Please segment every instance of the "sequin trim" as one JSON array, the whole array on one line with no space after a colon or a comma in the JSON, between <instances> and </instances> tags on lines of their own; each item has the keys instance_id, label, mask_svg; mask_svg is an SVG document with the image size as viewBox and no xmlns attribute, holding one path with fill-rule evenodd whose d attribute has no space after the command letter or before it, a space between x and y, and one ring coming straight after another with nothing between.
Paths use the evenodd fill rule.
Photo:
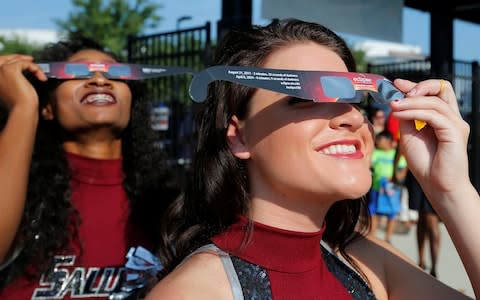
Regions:
<instances>
[{"instance_id":1,"label":"sequin trim","mask_svg":"<svg viewBox=\"0 0 480 300\"><path fill-rule=\"evenodd\" d=\"M272 298L270 283L270 281L266 270L260 266L245 261L239 258L234 256L230 256L238 276L242 289L245 300L271 300Z\"/></svg>"},{"instance_id":2,"label":"sequin trim","mask_svg":"<svg viewBox=\"0 0 480 300\"><path fill-rule=\"evenodd\" d=\"M335 255L331 253L326 249L322 246L322 251L325 263L329 271L338 279L351 295L352 295L353 299L364 300L374 300L377 299L365 281L354 271L342 261Z\"/></svg>"}]
</instances>

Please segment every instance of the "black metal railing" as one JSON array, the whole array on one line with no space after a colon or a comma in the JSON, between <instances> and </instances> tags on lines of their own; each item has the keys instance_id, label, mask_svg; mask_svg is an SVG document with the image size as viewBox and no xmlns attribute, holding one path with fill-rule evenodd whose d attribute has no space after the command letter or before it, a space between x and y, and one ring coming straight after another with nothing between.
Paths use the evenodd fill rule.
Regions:
<instances>
[{"instance_id":1,"label":"black metal railing","mask_svg":"<svg viewBox=\"0 0 480 300\"><path fill-rule=\"evenodd\" d=\"M211 26L208 21L205 25L197 27L142 36L133 36L128 38L128 61L132 63L153 64L167 66L183 66L192 68L197 71L202 69L209 65L211 58ZM168 120L168 129L159 131L159 145L165 148L171 160L181 164L188 164L192 154L194 130L193 117L193 106L188 94L188 88L192 75L179 75L148 80L147 85L148 95L152 102L152 107L162 106L170 112Z\"/></svg>"}]
</instances>

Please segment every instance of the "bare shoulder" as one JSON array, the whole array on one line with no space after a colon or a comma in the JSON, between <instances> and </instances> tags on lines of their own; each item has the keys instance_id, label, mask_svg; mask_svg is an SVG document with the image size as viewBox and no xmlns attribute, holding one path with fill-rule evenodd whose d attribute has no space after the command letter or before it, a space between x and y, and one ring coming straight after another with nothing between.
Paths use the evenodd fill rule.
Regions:
<instances>
[{"instance_id":1,"label":"bare shoulder","mask_svg":"<svg viewBox=\"0 0 480 300\"><path fill-rule=\"evenodd\" d=\"M373 237L361 237L350 244L346 249L349 254L368 280L373 291L378 299L469 299L469 298L450 287L447 286L422 270L410 259L392 245Z\"/></svg>"},{"instance_id":2,"label":"bare shoulder","mask_svg":"<svg viewBox=\"0 0 480 300\"><path fill-rule=\"evenodd\" d=\"M147 296L146 300L154 300L177 299L181 300L196 299L232 299L232 295L229 283L221 261L217 253L213 253L206 252L196 254L185 261L172 272L160 281Z\"/></svg>"},{"instance_id":3,"label":"bare shoulder","mask_svg":"<svg viewBox=\"0 0 480 300\"><path fill-rule=\"evenodd\" d=\"M347 253L348 253L357 259L373 267L379 267L384 265L385 259L389 259L393 256L397 257L403 261L409 264L415 264L410 259L392 245L382 240L378 239L374 237L367 236L362 236L352 242L347 248Z\"/></svg>"},{"instance_id":4,"label":"bare shoulder","mask_svg":"<svg viewBox=\"0 0 480 300\"><path fill-rule=\"evenodd\" d=\"M354 263L359 270L362 276L368 283L370 287L376 296L377 299L388 299L387 280L385 273L385 266L384 262L388 252L389 245L381 240L373 239L363 236L361 236L349 244L346 249L347 254L351 257Z\"/></svg>"}]
</instances>

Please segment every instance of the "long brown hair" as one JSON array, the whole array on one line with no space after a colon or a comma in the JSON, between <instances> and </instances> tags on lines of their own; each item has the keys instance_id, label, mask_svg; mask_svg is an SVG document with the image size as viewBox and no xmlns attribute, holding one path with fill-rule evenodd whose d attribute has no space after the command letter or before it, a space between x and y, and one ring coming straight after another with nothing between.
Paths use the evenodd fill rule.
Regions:
<instances>
[{"instance_id":1,"label":"long brown hair","mask_svg":"<svg viewBox=\"0 0 480 300\"><path fill-rule=\"evenodd\" d=\"M191 177L184 196L175 203L163 220L164 224L163 240L165 244L160 249L159 255L165 266L165 274L173 269L182 259L196 248L208 242L211 237L219 233L235 222L238 215L248 213L250 203L247 173L245 162L234 157L229 148L226 137L228 122L234 114L242 120L248 111L248 103L255 89L227 82L217 81L210 86L208 98L198 118L199 122L198 143ZM292 43L312 41L328 48L338 54L345 63L349 71L356 71L354 59L344 40L323 25L292 19L280 21L276 20L266 26L253 26L248 29L229 32L218 45L214 61L214 65L261 66L268 56L277 49ZM369 228L365 199L337 201L326 214L326 229L323 236L325 241L340 252L354 265L344 248L354 239L359 236L358 230L365 231Z\"/></svg>"},{"instance_id":2,"label":"long brown hair","mask_svg":"<svg viewBox=\"0 0 480 300\"><path fill-rule=\"evenodd\" d=\"M27 197L22 222L17 233L21 242L14 246L22 249L19 256L6 268L0 271L0 290L17 277L23 274L35 279L51 267L54 254L67 248L71 240L78 239L78 227L81 221L81 217L71 203L71 196L69 183L70 174L63 146L63 130L58 122L43 119L40 115L30 170ZM128 82L132 95L132 112L128 126L122 133L123 168L125 179L123 185L127 193L131 209L130 222L138 226L152 243L156 245L159 234L158 211L163 211L180 192L172 170L167 166L165 153L153 145L156 137L150 126L149 119L144 117L149 114L150 106L146 92L145 85L141 83ZM87 49L100 51L115 57L96 42L73 34L69 39L50 44L35 55L38 61L64 61L79 51ZM39 96L41 109L53 100L52 95L60 81L50 80L46 83L30 78ZM4 126L8 113L0 108L0 131Z\"/></svg>"}]
</instances>

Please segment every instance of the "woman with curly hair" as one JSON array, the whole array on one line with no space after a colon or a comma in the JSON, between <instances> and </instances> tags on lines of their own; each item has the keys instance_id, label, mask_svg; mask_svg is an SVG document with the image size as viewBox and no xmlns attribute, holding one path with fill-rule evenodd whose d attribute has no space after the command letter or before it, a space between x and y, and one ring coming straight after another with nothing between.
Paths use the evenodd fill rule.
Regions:
<instances>
[{"instance_id":1,"label":"woman with curly hair","mask_svg":"<svg viewBox=\"0 0 480 300\"><path fill-rule=\"evenodd\" d=\"M171 207L166 217L160 256L167 274L148 295L147 299L461 299L468 298L426 273L387 243L368 236L368 217L363 196L371 186L370 160L374 145L372 126L353 103L367 90L380 101L387 102L402 125L401 145L408 164L446 224L459 252L477 296L480 296L480 236L476 226L480 212L480 198L468 178L467 140L469 128L460 115L452 87L447 81L431 80L415 83L405 80L395 80L393 84L379 75L355 73L354 60L344 41L330 30L318 24L294 20L276 20L269 25L229 32L217 47L215 65L195 75L190 88L191 96L198 101L206 98L203 111L199 116L198 142L191 179L184 196ZM418 131L413 120L425 120L428 126Z\"/></svg>"},{"instance_id":2,"label":"woman with curly hair","mask_svg":"<svg viewBox=\"0 0 480 300\"><path fill-rule=\"evenodd\" d=\"M0 299L28 299L106 298L120 289L125 270L123 266L129 247L141 245L153 251L158 239L158 214L179 193L176 181L167 166L164 154L154 145L155 135L150 126L150 104L144 95L145 87L141 82L110 79L101 72L94 72L89 77L73 79L48 78L32 57L21 55L0 56L0 102L3 106L0 136L0 233ZM117 63L116 58L96 42L86 38L74 37L48 46L35 57L40 62L101 63Z\"/></svg>"}]
</instances>

